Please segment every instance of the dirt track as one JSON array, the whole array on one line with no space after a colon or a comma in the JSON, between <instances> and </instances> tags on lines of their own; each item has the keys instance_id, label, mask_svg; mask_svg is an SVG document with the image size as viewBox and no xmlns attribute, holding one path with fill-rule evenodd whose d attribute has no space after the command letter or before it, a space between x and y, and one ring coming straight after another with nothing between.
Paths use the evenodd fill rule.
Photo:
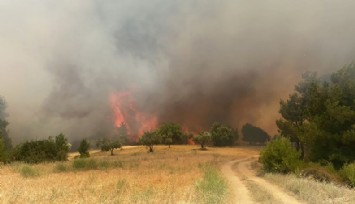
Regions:
<instances>
[{"instance_id":1,"label":"dirt track","mask_svg":"<svg viewBox=\"0 0 355 204\"><path fill-rule=\"evenodd\" d=\"M250 181L253 182L260 187L265 190L276 200L282 203L295 204L303 203L293 197L289 195L284 192L278 187L272 184L261 178L256 176L255 172L251 168L251 163L257 160L257 156L249 157L228 162L222 166L222 171L229 181L232 187L235 196L234 200L237 201L234 203L242 204L255 203L252 192L250 192L246 186L246 181ZM237 163L237 167L236 171L232 171L232 166Z\"/></svg>"}]
</instances>

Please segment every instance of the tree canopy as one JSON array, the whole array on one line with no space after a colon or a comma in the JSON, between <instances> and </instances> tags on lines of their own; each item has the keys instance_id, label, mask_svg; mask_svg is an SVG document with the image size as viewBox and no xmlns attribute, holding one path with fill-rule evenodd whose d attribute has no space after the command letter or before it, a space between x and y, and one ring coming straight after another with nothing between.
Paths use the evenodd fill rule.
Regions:
<instances>
[{"instance_id":1,"label":"tree canopy","mask_svg":"<svg viewBox=\"0 0 355 204\"><path fill-rule=\"evenodd\" d=\"M202 150L204 150L207 148L205 147L209 142L210 144L211 138L212 140L211 133L209 132L206 131L202 132L195 137L194 138L194 142L200 144Z\"/></svg>"},{"instance_id":2,"label":"tree canopy","mask_svg":"<svg viewBox=\"0 0 355 204\"><path fill-rule=\"evenodd\" d=\"M185 137L186 137L180 125L175 123L164 123L156 130L156 134L161 138L162 142L163 143L168 145L173 144L186 144L187 142Z\"/></svg>"},{"instance_id":3,"label":"tree canopy","mask_svg":"<svg viewBox=\"0 0 355 204\"><path fill-rule=\"evenodd\" d=\"M280 101L280 112L283 118L276 122L281 135L290 138L301 152L303 160L320 161L324 160L333 163L335 167L339 168L345 163L350 162L355 160L355 153L354 149L355 145L355 64L350 64L332 74L328 80L321 79L314 73L307 73L303 75L303 79L295 88L295 92L285 101Z\"/></svg>"},{"instance_id":4,"label":"tree canopy","mask_svg":"<svg viewBox=\"0 0 355 204\"><path fill-rule=\"evenodd\" d=\"M231 128L231 127L223 125L219 123L214 123L212 126L210 131L211 135L212 142L214 146L233 146L238 138L238 131Z\"/></svg>"},{"instance_id":5,"label":"tree canopy","mask_svg":"<svg viewBox=\"0 0 355 204\"><path fill-rule=\"evenodd\" d=\"M267 141L268 141L270 137L264 130L259 127L254 126L248 123L246 123L242 128L243 140L255 145L256 144L263 144Z\"/></svg>"},{"instance_id":6,"label":"tree canopy","mask_svg":"<svg viewBox=\"0 0 355 204\"><path fill-rule=\"evenodd\" d=\"M103 151L110 151L112 157L114 155L113 151L115 150L113 149L117 149L122 147L121 143L117 140L112 140L108 138L102 138L104 139L99 139L96 144L96 146L100 148Z\"/></svg>"},{"instance_id":7,"label":"tree canopy","mask_svg":"<svg viewBox=\"0 0 355 204\"><path fill-rule=\"evenodd\" d=\"M141 138L140 137L139 143L146 146L148 148L148 152L154 152L154 146L160 143L161 141L161 139L159 135L154 132L148 132L150 131L146 132L145 132Z\"/></svg>"}]
</instances>

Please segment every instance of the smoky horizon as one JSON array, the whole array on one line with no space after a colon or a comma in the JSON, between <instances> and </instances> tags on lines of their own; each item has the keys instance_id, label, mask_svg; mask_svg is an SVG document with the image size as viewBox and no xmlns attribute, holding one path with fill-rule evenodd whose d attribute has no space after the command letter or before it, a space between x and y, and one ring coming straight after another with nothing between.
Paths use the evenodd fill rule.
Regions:
<instances>
[{"instance_id":1,"label":"smoky horizon","mask_svg":"<svg viewBox=\"0 0 355 204\"><path fill-rule=\"evenodd\" d=\"M72 140L79 140L83 138L97 138L114 134L121 121L127 123L132 132L140 133L165 122L175 122L192 131L199 131L210 128L212 122L220 122L239 129L247 122L262 128L272 135L278 133L275 122L280 116L278 112L280 99L285 99L291 92L303 73L309 71L325 76L353 61L355 52L354 1L346 0L339 2L328 0L305 1L273 0L260 2L255 0L189 1L155 0L144 2L136 0L129 1L119 0L58 1L30 0L23 2L11 0L0 0L0 94L6 99L10 134L15 143L29 139L42 138L63 133Z\"/></svg>"}]
</instances>

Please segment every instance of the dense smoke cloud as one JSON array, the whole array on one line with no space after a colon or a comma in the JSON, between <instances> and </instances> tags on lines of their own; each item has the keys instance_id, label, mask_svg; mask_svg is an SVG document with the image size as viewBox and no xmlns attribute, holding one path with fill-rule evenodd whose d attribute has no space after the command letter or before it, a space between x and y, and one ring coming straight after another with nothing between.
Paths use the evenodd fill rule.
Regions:
<instances>
[{"instance_id":1,"label":"dense smoke cloud","mask_svg":"<svg viewBox=\"0 0 355 204\"><path fill-rule=\"evenodd\" d=\"M171 121L180 123L192 130L207 128L216 120L239 128L246 122L265 128L270 134L275 133L275 120L278 116L279 100L289 94L302 73L308 70L326 74L354 60L355 42L355 27L351 26L355 19L353 12L355 2L348 0L340 2L327 0L301 1L272 0L268 1L247 0L231 1L173 1L169 0L133 1L98 1L56 1L30 0L26 1L0 0L0 56L0 92L7 100L11 135L16 142L29 138L39 138L63 132L72 138L97 137L110 134L114 131L113 112L109 104L109 94L120 92L130 92L139 110L156 116L159 122Z\"/></svg>"}]
</instances>

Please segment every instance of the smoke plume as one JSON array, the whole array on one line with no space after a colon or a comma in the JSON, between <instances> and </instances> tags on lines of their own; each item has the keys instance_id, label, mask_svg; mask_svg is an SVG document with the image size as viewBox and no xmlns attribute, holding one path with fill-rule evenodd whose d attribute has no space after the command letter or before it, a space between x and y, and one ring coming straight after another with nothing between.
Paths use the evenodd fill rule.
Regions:
<instances>
[{"instance_id":1,"label":"smoke plume","mask_svg":"<svg viewBox=\"0 0 355 204\"><path fill-rule=\"evenodd\" d=\"M208 128L215 121L226 123L234 127L239 127L248 122L265 129L271 134L276 132L275 121L278 117L279 101L290 93L304 71L311 71L326 74L340 68L354 59L355 48L354 1L308 0L291 1L279 0L259 1L255 0L189 1L155 0L147 1L129 0L115 0L59 1L29 0L25 2L16 0L1 0L0 5L0 71L0 92L7 100L11 135L15 142L57 134L61 131L72 139L107 136L115 132L115 114L110 103L110 95L129 92L137 110L156 119L158 123L165 122L178 122L188 129L196 131Z\"/></svg>"}]
</instances>

